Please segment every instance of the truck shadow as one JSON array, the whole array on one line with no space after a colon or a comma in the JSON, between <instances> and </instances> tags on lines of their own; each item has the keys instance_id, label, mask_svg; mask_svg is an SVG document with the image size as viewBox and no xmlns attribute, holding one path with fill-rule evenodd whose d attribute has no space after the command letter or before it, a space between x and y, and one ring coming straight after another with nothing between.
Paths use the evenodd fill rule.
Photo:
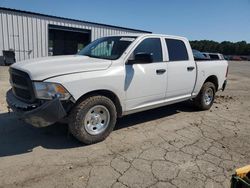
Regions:
<instances>
[{"instance_id":1,"label":"truck shadow","mask_svg":"<svg viewBox=\"0 0 250 188\"><path fill-rule=\"evenodd\" d=\"M39 146L48 149L63 149L79 147L84 147L84 145L75 139L68 133L68 129L66 124L60 124L58 123L48 127L42 128L36 128L26 124L20 121L16 118L14 114L10 113L4 113L0 115L0 157L9 156L27 153L32 152L33 149ZM189 102L185 102L168 106L131 115L119 119L116 126L115 131L132 126L145 122L150 121L172 115L182 111L191 112L195 110L190 106Z\"/></svg>"},{"instance_id":2,"label":"truck shadow","mask_svg":"<svg viewBox=\"0 0 250 188\"><path fill-rule=\"evenodd\" d=\"M155 120L169 116L182 112L194 112L195 110L193 106L190 101L186 101L184 102L178 103L162 107L154 109L141 112L133 114L123 117L119 119L118 120L116 125L115 130L117 130L129 127L138 124L149 121Z\"/></svg>"}]
</instances>

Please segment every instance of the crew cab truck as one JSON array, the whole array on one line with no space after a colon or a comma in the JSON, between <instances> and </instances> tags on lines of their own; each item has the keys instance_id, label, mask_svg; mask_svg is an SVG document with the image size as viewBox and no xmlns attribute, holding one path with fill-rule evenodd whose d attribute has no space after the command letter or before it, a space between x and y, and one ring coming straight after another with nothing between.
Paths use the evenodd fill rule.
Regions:
<instances>
[{"instance_id":1,"label":"crew cab truck","mask_svg":"<svg viewBox=\"0 0 250 188\"><path fill-rule=\"evenodd\" d=\"M111 36L98 39L91 43L83 49L77 55L65 56L59 56L49 57L25 61L13 64L9 69L12 88L7 93L7 102L10 108L24 121L38 127L48 126L56 122L64 120L68 122L70 132L79 140L84 143L89 144L104 140L114 128L117 118L126 115L150 109L191 99L196 107L201 110L208 110L212 105L215 97L215 93L219 90L224 90L226 85L228 65L227 61L223 60L207 62L208 61L195 61L193 55L190 45L187 39L182 37L153 34L140 34L138 35L131 35Z\"/></svg>"}]
</instances>

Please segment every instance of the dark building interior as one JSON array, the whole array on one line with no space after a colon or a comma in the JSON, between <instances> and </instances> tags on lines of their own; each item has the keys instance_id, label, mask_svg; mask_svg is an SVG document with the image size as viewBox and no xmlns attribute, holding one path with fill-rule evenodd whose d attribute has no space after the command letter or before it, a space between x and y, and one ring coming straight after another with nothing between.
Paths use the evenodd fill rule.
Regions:
<instances>
[{"instance_id":1,"label":"dark building interior","mask_svg":"<svg viewBox=\"0 0 250 188\"><path fill-rule=\"evenodd\" d=\"M80 29L65 27L49 25L49 55L68 55L75 54L84 47L91 42L91 31L82 29Z\"/></svg>"}]
</instances>

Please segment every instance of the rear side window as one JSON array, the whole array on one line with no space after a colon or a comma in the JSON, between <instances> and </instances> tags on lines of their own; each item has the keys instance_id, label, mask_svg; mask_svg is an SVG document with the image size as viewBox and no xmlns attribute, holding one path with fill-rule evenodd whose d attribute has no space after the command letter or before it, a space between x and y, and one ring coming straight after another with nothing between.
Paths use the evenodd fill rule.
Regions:
<instances>
[{"instance_id":1,"label":"rear side window","mask_svg":"<svg viewBox=\"0 0 250 188\"><path fill-rule=\"evenodd\" d=\"M133 55L134 53L134 55L138 53L148 53L152 55L153 61L154 62L161 62L163 61L162 54L161 40L158 38L149 38L144 40L135 48Z\"/></svg>"},{"instance_id":2,"label":"rear side window","mask_svg":"<svg viewBox=\"0 0 250 188\"><path fill-rule=\"evenodd\" d=\"M209 55L212 60L219 60L220 59L218 55L212 54Z\"/></svg>"},{"instance_id":3,"label":"rear side window","mask_svg":"<svg viewBox=\"0 0 250 188\"><path fill-rule=\"evenodd\" d=\"M190 59L188 57L188 55L187 50L184 42L180 40L172 39L165 39L167 45L169 57L169 61L182 61Z\"/></svg>"}]
</instances>

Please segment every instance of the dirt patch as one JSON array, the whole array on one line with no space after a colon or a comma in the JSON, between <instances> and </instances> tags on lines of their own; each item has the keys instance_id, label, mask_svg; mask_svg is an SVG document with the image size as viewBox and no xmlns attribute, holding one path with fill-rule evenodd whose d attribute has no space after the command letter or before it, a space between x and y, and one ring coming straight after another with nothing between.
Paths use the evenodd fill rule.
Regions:
<instances>
[{"instance_id":1,"label":"dirt patch","mask_svg":"<svg viewBox=\"0 0 250 188\"><path fill-rule=\"evenodd\" d=\"M234 96L226 95L216 95L214 103L218 104L222 103L226 103L235 101L238 99Z\"/></svg>"}]
</instances>

